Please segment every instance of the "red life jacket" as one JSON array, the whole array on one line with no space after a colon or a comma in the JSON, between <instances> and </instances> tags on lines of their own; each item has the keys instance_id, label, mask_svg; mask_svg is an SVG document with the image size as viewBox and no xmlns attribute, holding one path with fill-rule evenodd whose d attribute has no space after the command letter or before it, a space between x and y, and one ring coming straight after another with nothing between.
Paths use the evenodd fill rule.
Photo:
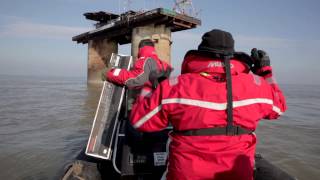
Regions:
<instances>
[{"instance_id":1,"label":"red life jacket","mask_svg":"<svg viewBox=\"0 0 320 180\"><path fill-rule=\"evenodd\" d=\"M226 127L227 123L227 105L225 73L223 61L219 59L213 59L209 57L190 54L186 56L182 65L182 74L175 78L171 78L162 82L155 90L145 97L138 98L132 109L130 120L134 127L141 131L150 132L161 130L171 124L175 130L179 131L219 127ZM173 133L169 135L171 140L169 154L167 179L240 179L253 179L253 169L256 139L255 134L245 134L237 136L216 135L200 136L185 136ZM235 59L231 59L231 68L233 92L233 125L252 130L256 129L258 121L262 119L277 119L286 109L285 99L281 91L271 77L264 78L253 74L245 64Z\"/></svg>"}]
</instances>

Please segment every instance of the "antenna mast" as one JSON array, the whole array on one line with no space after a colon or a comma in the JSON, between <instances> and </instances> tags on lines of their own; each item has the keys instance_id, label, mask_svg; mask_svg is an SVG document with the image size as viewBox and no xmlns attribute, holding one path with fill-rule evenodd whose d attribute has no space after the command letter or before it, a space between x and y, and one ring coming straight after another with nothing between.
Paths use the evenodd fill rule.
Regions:
<instances>
[{"instance_id":1,"label":"antenna mast","mask_svg":"<svg viewBox=\"0 0 320 180\"><path fill-rule=\"evenodd\" d=\"M199 12L199 11L195 9L193 5L192 0L174 0L174 4L175 2L173 9L175 11L178 13L195 17L198 16Z\"/></svg>"}]
</instances>

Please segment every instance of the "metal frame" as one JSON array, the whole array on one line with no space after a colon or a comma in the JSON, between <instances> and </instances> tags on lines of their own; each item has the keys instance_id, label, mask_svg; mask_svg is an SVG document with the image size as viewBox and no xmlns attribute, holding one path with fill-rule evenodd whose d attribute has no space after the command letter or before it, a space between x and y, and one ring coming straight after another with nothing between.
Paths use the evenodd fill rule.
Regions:
<instances>
[{"instance_id":1,"label":"metal frame","mask_svg":"<svg viewBox=\"0 0 320 180\"><path fill-rule=\"evenodd\" d=\"M122 87L120 95L119 104L116 110L116 115L114 121L113 127L110 129L112 129L112 133L110 139L110 143L106 149L104 149L102 153L106 155L100 155L98 151L98 153L93 153L90 151L90 147L93 146L92 150L95 150L97 142L97 139L101 139L103 135L103 133L105 129L105 123L102 131L101 126L100 126L97 132L97 136L93 137L93 132L95 131L98 115L100 111L101 103L104 94L107 86L114 85L109 82L105 81L103 85L102 91L100 97L97 109L95 115L89 138L86 149L85 154L86 152L86 155L102 159L109 160L111 159L112 152L112 148L114 141L114 135L118 125L118 120L124 95L125 89L125 87ZM132 62L132 57L130 56L115 54L113 53L110 59L111 62L114 58L114 56L120 57L116 59L116 62L114 62L114 65L117 66L120 64L121 57L122 56L130 57L127 69L129 70L131 66ZM101 118L105 118L107 117L103 117ZM101 141L100 146L102 143ZM112 100L111 98L110 101ZM108 115L107 118L109 117Z\"/></svg>"}]
</instances>

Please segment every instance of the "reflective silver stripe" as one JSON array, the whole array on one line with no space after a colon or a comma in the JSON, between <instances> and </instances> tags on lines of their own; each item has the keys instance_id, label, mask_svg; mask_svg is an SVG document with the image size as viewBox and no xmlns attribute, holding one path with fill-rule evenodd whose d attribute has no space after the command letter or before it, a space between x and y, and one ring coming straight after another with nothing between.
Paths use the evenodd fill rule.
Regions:
<instances>
[{"instance_id":1,"label":"reflective silver stripe","mask_svg":"<svg viewBox=\"0 0 320 180\"><path fill-rule=\"evenodd\" d=\"M216 103L205 101L191 99L179 98L172 98L170 99L166 99L162 100L162 104L170 104L175 103L189 105L201 107L216 110L225 110L227 105L227 103Z\"/></svg>"},{"instance_id":2,"label":"reflective silver stripe","mask_svg":"<svg viewBox=\"0 0 320 180\"><path fill-rule=\"evenodd\" d=\"M146 115L135 124L134 125L135 128L138 128L146 122L162 109L162 105L169 104L175 104L173 103L188 105L200 107L215 110L226 110L227 106L227 103L216 103L205 101L191 99L181 98L172 98L168 99L163 99L161 105L152 110L151 112ZM248 99L237 101L233 101L233 108L240 107L256 104L268 104L272 106L272 110L280 115L284 113L282 112L281 112L280 108L276 106L273 104L273 100L264 98L256 98L252 99Z\"/></svg>"},{"instance_id":3,"label":"reflective silver stripe","mask_svg":"<svg viewBox=\"0 0 320 180\"><path fill-rule=\"evenodd\" d=\"M273 101L270 99L260 98L256 98L254 99L248 99L244 100L236 101L233 102L233 107L238 107L250 105L254 104L258 104L260 103L273 105Z\"/></svg>"},{"instance_id":4,"label":"reflective silver stripe","mask_svg":"<svg viewBox=\"0 0 320 180\"><path fill-rule=\"evenodd\" d=\"M271 109L280 115L284 114L282 113L284 112L281 112L280 108L277 107L273 105L273 109Z\"/></svg>"},{"instance_id":5,"label":"reflective silver stripe","mask_svg":"<svg viewBox=\"0 0 320 180\"><path fill-rule=\"evenodd\" d=\"M162 106L163 105L160 105L158 106L142 118L136 122L133 126L134 128L138 128L151 118L153 116L161 110Z\"/></svg>"},{"instance_id":6,"label":"reflective silver stripe","mask_svg":"<svg viewBox=\"0 0 320 180\"><path fill-rule=\"evenodd\" d=\"M117 68L116 68L113 73L114 76L119 76L119 75L121 71L121 69Z\"/></svg>"},{"instance_id":7,"label":"reflective silver stripe","mask_svg":"<svg viewBox=\"0 0 320 180\"><path fill-rule=\"evenodd\" d=\"M216 110L226 110L226 104L228 103L216 103L205 101L189 99L179 98L172 98L170 99L166 99L162 100L162 104L170 104L175 103L189 105L201 107ZM278 114L282 114L281 110L272 103L274 102L270 99L260 98L257 98L253 99L248 99L244 100L236 101L233 102L233 106L234 108L239 107L256 104L262 103L263 104L268 104L272 105L274 111L278 113Z\"/></svg>"},{"instance_id":8,"label":"reflective silver stripe","mask_svg":"<svg viewBox=\"0 0 320 180\"><path fill-rule=\"evenodd\" d=\"M239 107L248 105L257 104L267 104L272 105L272 110L279 114L280 115L284 114L282 113L284 112L281 112L280 108L274 105L272 100L271 99L257 98L255 99L249 99L238 101L234 101L233 103L233 107Z\"/></svg>"}]
</instances>

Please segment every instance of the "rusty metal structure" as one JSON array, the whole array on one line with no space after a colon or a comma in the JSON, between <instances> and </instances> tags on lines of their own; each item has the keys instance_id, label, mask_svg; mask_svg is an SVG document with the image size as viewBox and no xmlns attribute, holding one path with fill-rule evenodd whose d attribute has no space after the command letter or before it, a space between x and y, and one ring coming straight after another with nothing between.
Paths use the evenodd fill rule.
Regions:
<instances>
[{"instance_id":1,"label":"rusty metal structure","mask_svg":"<svg viewBox=\"0 0 320 180\"><path fill-rule=\"evenodd\" d=\"M118 53L118 45L131 43L131 54L135 60L138 49L138 43L143 39L149 38L153 39L156 43L155 47L158 54L161 59L170 63L171 49L171 32L181 31L195 28L202 23L199 19L167 9L161 8L157 8L152 10L141 12L130 11L120 14L115 14L101 11L99 12L84 13L85 18L91 20L96 21L95 29L78 35L73 37L72 40L78 43L88 44L88 83L102 83L100 76L102 69L109 66L107 60L109 60L112 53Z\"/></svg>"}]
</instances>

